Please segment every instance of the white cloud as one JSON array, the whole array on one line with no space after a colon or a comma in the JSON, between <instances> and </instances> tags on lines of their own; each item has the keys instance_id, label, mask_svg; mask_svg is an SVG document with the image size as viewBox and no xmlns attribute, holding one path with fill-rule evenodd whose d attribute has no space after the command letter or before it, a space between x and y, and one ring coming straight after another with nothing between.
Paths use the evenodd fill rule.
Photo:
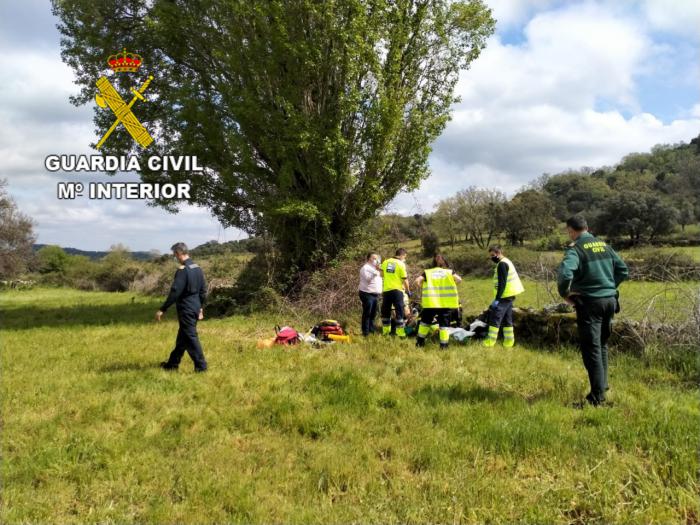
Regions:
<instances>
[{"instance_id":1,"label":"white cloud","mask_svg":"<svg viewBox=\"0 0 700 525\"><path fill-rule=\"evenodd\" d=\"M700 37L700 2L697 0L645 0L643 9L645 16L653 29L678 34L692 38L696 40Z\"/></svg>"},{"instance_id":2,"label":"white cloud","mask_svg":"<svg viewBox=\"0 0 700 525\"><path fill-rule=\"evenodd\" d=\"M654 115L640 111L636 98L636 81L639 75L654 75L653 62L670 50L657 45L634 18L600 4L582 3L538 14L524 27L525 41L520 46L505 45L495 36L470 71L463 75L457 88L462 100L456 107L452 120L434 146L431 164L433 175L413 196L398 198L394 206L406 210L415 208L411 200L417 199L424 211L429 211L437 200L469 185L499 187L511 194L539 175L585 166L597 167L617 163L626 153L649 150L655 144L688 141L700 132L700 103L695 107L691 117L665 124ZM597 109L602 101L613 108L605 111Z\"/></svg>"}]
</instances>

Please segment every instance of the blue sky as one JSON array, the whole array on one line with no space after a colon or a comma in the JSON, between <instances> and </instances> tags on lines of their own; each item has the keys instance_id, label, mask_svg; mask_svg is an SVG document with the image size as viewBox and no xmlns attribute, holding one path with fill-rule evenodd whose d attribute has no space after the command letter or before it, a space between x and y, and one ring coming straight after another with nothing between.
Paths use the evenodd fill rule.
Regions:
<instances>
[{"instance_id":1,"label":"blue sky","mask_svg":"<svg viewBox=\"0 0 700 525\"><path fill-rule=\"evenodd\" d=\"M693 0L599 0L577 1L535 0L486 0L498 21L498 29L482 56L462 75L457 89L462 101L454 107L453 119L434 146L430 161L433 175L414 194L398 196L387 210L405 213L430 212L438 201L469 185L498 187L511 194L537 176L583 166L612 165L628 152L646 151L655 144L688 141L700 133L700 2ZM60 61L59 37L48 0L28 0L20 2L0 2L0 67L4 72L0 95L0 178L8 178L10 191L22 211L35 218L38 242L101 250L120 242L136 250L158 249L164 251L178 239L194 245L213 239L221 241L243 237L240 231L223 229L205 210L185 205L175 216L141 201L56 200L56 184L60 181L108 180L104 174L83 175L51 174L44 170L43 161L47 153L91 154L87 145L95 140L91 107L73 108L67 98L77 92L70 69ZM134 175L118 175L118 180L136 180Z\"/></svg>"}]
</instances>

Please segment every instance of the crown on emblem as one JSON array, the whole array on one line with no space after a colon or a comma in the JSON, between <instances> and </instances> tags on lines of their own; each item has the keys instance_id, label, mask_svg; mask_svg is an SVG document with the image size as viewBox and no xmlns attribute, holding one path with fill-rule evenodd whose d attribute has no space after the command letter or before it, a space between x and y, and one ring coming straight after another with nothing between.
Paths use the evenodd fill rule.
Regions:
<instances>
[{"instance_id":1,"label":"crown on emblem","mask_svg":"<svg viewBox=\"0 0 700 525\"><path fill-rule=\"evenodd\" d=\"M110 68L116 73L127 72L136 72L142 66L142 58L140 55L133 53L128 53L125 47L122 52L110 56L107 61Z\"/></svg>"}]
</instances>

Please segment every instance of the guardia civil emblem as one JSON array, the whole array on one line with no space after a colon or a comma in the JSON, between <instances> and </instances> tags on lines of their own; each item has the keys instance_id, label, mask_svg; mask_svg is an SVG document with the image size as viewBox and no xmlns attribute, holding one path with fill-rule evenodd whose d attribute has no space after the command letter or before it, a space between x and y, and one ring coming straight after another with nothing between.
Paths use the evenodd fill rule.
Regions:
<instances>
[{"instance_id":1,"label":"guardia civil emblem","mask_svg":"<svg viewBox=\"0 0 700 525\"><path fill-rule=\"evenodd\" d=\"M97 144L96 149L100 148L119 124L122 124L135 141L145 149L154 141L147 130L134 114L132 108L137 101L146 101L143 95L153 78L152 74L146 78L138 90L131 87L132 98L127 104L105 76L101 76L96 83L99 92L95 98L99 107L104 108L108 107L114 114L116 118L114 122ZM114 73L136 73L143 64L142 56L134 53L128 53L125 47L122 52L109 56L107 63Z\"/></svg>"}]
</instances>

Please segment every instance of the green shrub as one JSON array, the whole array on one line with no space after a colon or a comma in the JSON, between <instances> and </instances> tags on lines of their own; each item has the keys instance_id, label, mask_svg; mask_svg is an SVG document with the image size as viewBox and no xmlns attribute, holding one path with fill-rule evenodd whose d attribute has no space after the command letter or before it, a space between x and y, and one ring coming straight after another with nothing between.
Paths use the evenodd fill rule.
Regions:
<instances>
[{"instance_id":1,"label":"green shrub","mask_svg":"<svg viewBox=\"0 0 700 525\"><path fill-rule=\"evenodd\" d=\"M653 248L634 249L622 255L630 271L630 279L635 280L670 282L692 280L700 280L700 265L692 258L680 252L669 252L665 250Z\"/></svg>"},{"instance_id":2,"label":"green shrub","mask_svg":"<svg viewBox=\"0 0 700 525\"><path fill-rule=\"evenodd\" d=\"M436 233L431 230L427 230L422 233L420 238L421 242L422 249L422 253L424 257L431 257L439 251L440 242L438 237Z\"/></svg>"},{"instance_id":3,"label":"green shrub","mask_svg":"<svg viewBox=\"0 0 700 525\"><path fill-rule=\"evenodd\" d=\"M121 250L114 250L100 260L95 276L95 281L100 289L104 291L118 291L120 292L128 290L133 281L138 277L141 271L137 263L131 257L128 252Z\"/></svg>"}]
</instances>

